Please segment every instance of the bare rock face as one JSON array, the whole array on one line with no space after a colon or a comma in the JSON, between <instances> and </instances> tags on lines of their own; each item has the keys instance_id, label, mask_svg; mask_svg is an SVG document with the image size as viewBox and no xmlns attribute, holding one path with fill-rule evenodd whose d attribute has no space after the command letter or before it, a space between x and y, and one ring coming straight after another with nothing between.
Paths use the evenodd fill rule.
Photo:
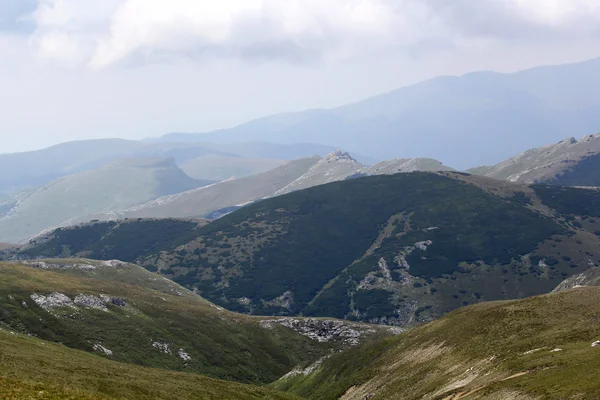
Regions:
<instances>
[{"instance_id":1,"label":"bare rock face","mask_svg":"<svg viewBox=\"0 0 600 400\"><path fill-rule=\"evenodd\" d=\"M75 309L76 308L73 301L67 296L61 293L54 292L46 296L35 294L35 293L30 296L33 301L40 307L46 310L49 310L55 308L66 307Z\"/></svg>"},{"instance_id":2,"label":"bare rock face","mask_svg":"<svg viewBox=\"0 0 600 400\"><path fill-rule=\"evenodd\" d=\"M86 295L80 294L75 297L74 302L76 304L83 307L105 311L107 312L108 310L105 304L105 301L99 297L91 295Z\"/></svg>"},{"instance_id":3,"label":"bare rock face","mask_svg":"<svg viewBox=\"0 0 600 400\"><path fill-rule=\"evenodd\" d=\"M23 261L22 264L27 265L32 267L46 270L59 269L77 269L85 271L97 270L97 267L91 264L75 263L64 264L55 263L51 263L43 261Z\"/></svg>"},{"instance_id":4,"label":"bare rock face","mask_svg":"<svg viewBox=\"0 0 600 400\"><path fill-rule=\"evenodd\" d=\"M328 342L337 341L349 346L354 346L360 344L362 336L376 333L372 326L364 324L355 324L337 320L329 320L309 318L305 319L284 318L260 321L260 327L267 329L271 329L276 325L280 325L288 328L298 333L320 342ZM397 334L403 332L400 330L394 330L390 328L391 334Z\"/></svg>"},{"instance_id":5,"label":"bare rock face","mask_svg":"<svg viewBox=\"0 0 600 400\"><path fill-rule=\"evenodd\" d=\"M67 308L74 310L78 310L82 308L100 310L105 312L109 311L106 305L113 305L121 307L125 307L126 303L123 299L102 294L98 296L82 294L78 294L73 300L66 295L58 292L55 292L48 295L42 295L34 293L29 297L40 307L51 312L56 309Z\"/></svg>"},{"instance_id":6,"label":"bare rock face","mask_svg":"<svg viewBox=\"0 0 600 400\"><path fill-rule=\"evenodd\" d=\"M167 354L172 354L171 347L170 349L170 344L166 343L158 342L152 342L152 347L153 347L162 353Z\"/></svg>"},{"instance_id":7,"label":"bare rock face","mask_svg":"<svg viewBox=\"0 0 600 400\"><path fill-rule=\"evenodd\" d=\"M558 285L553 291L556 292L572 289L583 286L600 286L600 267L594 267L596 268L591 268L584 272L580 274L575 275L565 280Z\"/></svg>"}]
</instances>

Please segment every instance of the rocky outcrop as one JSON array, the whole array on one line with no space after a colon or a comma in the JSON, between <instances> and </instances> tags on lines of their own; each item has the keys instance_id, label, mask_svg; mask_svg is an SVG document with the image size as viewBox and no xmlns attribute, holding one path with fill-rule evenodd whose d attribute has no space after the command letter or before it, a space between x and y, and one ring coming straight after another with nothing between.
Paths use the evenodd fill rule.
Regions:
<instances>
[{"instance_id":1,"label":"rocky outcrop","mask_svg":"<svg viewBox=\"0 0 600 400\"><path fill-rule=\"evenodd\" d=\"M343 180L357 173L364 166L357 161L348 153L336 150L320 160L314 165L303 175L282 189L273 194L276 196L311 187L337 181Z\"/></svg>"},{"instance_id":2,"label":"rocky outcrop","mask_svg":"<svg viewBox=\"0 0 600 400\"><path fill-rule=\"evenodd\" d=\"M319 342L340 342L351 347L360 344L362 336L375 334L377 332L371 325L349 323L344 321L309 318L304 319L288 318L280 318L276 319L264 320L259 323L262 328L271 329L276 325L280 325L288 328L300 334L308 337ZM403 330L395 329L389 326L388 331L393 334L399 334Z\"/></svg>"},{"instance_id":3,"label":"rocky outcrop","mask_svg":"<svg viewBox=\"0 0 600 400\"><path fill-rule=\"evenodd\" d=\"M161 342L152 342L152 347L153 347L162 353L167 354L172 354L172 352L170 348L170 344Z\"/></svg>"},{"instance_id":4,"label":"rocky outcrop","mask_svg":"<svg viewBox=\"0 0 600 400\"><path fill-rule=\"evenodd\" d=\"M47 261L35 260L30 261L20 261L19 264L26 265L36 268L47 270L70 269L75 269L85 271L91 271L96 270L100 267L110 267L115 268L120 267L127 264L123 262L118 260L96 261L93 263L87 263L67 262L57 263L59 262L52 263Z\"/></svg>"},{"instance_id":5,"label":"rocky outcrop","mask_svg":"<svg viewBox=\"0 0 600 400\"><path fill-rule=\"evenodd\" d=\"M48 295L42 295L34 293L30 297L38 306L48 311L52 312L57 309L64 308L68 308L74 310L78 310L79 308L92 309L108 312L107 304L121 307L125 307L126 303L122 298L109 296L104 294L98 296L82 294L79 294L73 299L62 293L55 292Z\"/></svg>"},{"instance_id":6,"label":"rocky outcrop","mask_svg":"<svg viewBox=\"0 0 600 400\"><path fill-rule=\"evenodd\" d=\"M556 292L567 290L583 286L600 286L600 267L595 267L588 270L580 274L575 275L565 280L558 285L553 291Z\"/></svg>"},{"instance_id":7,"label":"rocky outcrop","mask_svg":"<svg viewBox=\"0 0 600 400\"><path fill-rule=\"evenodd\" d=\"M41 295L34 293L30 297L38 306L46 310L50 310L56 308L61 308L66 307L74 309L76 308L73 301L67 296L61 293L54 292L48 295Z\"/></svg>"},{"instance_id":8,"label":"rocky outcrop","mask_svg":"<svg viewBox=\"0 0 600 400\"><path fill-rule=\"evenodd\" d=\"M99 343L95 343L93 346L93 348L94 350L102 353L107 356L111 356L113 355L113 351L109 349L108 349Z\"/></svg>"},{"instance_id":9,"label":"rocky outcrop","mask_svg":"<svg viewBox=\"0 0 600 400\"><path fill-rule=\"evenodd\" d=\"M86 295L80 294L75 297L74 302L77 305L87 308L95 309L100 310L107 312L108 310L105 304L105 300L95 296L91 295ZM106 296L106 300L110 301L110 297Z\"/></svg>"}]
</instances>

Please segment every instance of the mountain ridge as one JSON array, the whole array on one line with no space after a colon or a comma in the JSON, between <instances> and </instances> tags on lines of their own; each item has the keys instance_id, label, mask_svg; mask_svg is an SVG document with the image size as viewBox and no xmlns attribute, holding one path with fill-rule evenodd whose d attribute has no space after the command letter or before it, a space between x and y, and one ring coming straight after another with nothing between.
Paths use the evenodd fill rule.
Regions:
<instances>
[{"instance_id":1,"label":"mountain ridge","mask_svg":"<svg viewBox=\"0 0 600 400\"><path fill-rule=\"evenodd\" d=\"M396 157L429 157L460 169L497 162L543 142L561 139L575 132L592 132L600 125L600 119L594 111L599 105L594 93L600 88L599 58L581 62L563 65L539 67L508 74L491 72L467 74L459 77L439 77L336 108L265 117L231 128L196 135L197 140L231 142L243 137L248 140L266 140L284 143L304 140L342 147L347 150L365 152L381 160ZM536 136L530 132L544 132Z\"/></svg>"},{"instance_id":2,"label":"mountain ridge","mask_svg":"<svg viewBox=\"0 0 600 400\"><path fill-rule=\"evenodd\" d=\"M70 254L102 259L107 257L136 262L161 273L228 309L251 314L325 316L405 326L430 320L466 304L533 295L550 291L566 278L600 264L596 249L600 244L600 192L594 190L547 186L528 186L455 172L414 172L349 179L297 191L251 204L195 230L173 231L173 241L153 250L132 241L143 230L149 240L155 235L145 225L132 220L122 234L113 230L116 223L98 223L93 230L73 228L52 232L47 239L8 255L20 257L54 257L67 249ZM132 244L127 250L114 245L113 241ZM167 229L157 221L154 230L162 232Z\"/></svg>"}]
</instances>

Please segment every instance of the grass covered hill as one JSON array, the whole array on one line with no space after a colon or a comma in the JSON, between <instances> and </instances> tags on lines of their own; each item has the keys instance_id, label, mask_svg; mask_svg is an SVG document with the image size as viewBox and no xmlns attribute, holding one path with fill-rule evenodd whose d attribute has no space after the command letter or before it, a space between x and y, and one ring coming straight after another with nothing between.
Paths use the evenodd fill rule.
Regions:
<instances>
[{"instance_id":1,"label":"grass covered hill","mask_svg":"<svg viewBox=\"0 0 600 400\"><path fill-rule=\"evenodd\" d=\"M112 163L101 168L62 177L43 186L31 189L0 199L0 241L11 242L20 242L25 241L43 231L65 225L72 225L74 221L89 221L93 215L100 213L109 213L141 204L163 196L173 194L207 185L213 182L192 179L177 167L173 159L152 158L148 159L127 159Z\"/></svg>"},{"instance_id":2,"label":"grass covered hill","mask_svg":"<svg viewBox=\"0 0 600 400\"><path fill-rule=\"evenodd\" d=\"M278 381L274 386L310 399L328 400L401 399L462 400L491 399L513 400L570 399L592 400L600 398L600 381L596 378L600 365L600 287L588 287L521 300L483 303L463 308L435 321L395 337L367 344L330 357L311 373L295 375Z\"/></svg>"},{"instance_id":3,"label":"grass covered hill","mask_svg":"<svg viewBox=\"0 0 600 400\"><path fill-rule=\"evenodd\" d=\"M297 397L260 387L213 379L198 374L169 371L162 369L144 367L112 361L102 357L26 335L16 333L5 328L0 328L0 392L3 399L86 400L107 400L126 399L130 400L161 399L250 400L273 400L298 399Z\"/></svg>"},{"instance_id":4,"label":"grass covered hill","mask_svg":"<svg viewBox=\"0 0 600 400\"><path fill-rule=\"evenodd\" d=\"M392 333L388 328L334 321L296 320L253 317L232 313L214 305L169 280L135 265L112 261L96 261L81 259L55 260L0 263L0 328L61 344L69 348L89 352L113 361L189 373L197 373L216 378L248 383L265 383L272 382L296 367L309 364L333 351L337 351L371 338Z\"/></svg>"},{"instance_id":5,"label":"grass covered hill","mask_svg":"<svg viewBox=\"0 0 600 400\"><path fill-rule=\"evenodd\" d=\"M169 277L225 308L250 314L324 316L372 322L408 325L433 319L457 308L480 301L519 298L549 292L566 278L599 264L600 204L596 190L539 186L531 187L465 174L446 172L442 173L411 173L353 179L306 189L252 204L194 231L186 231L162 247L134 246L120 247L114 243L135 242L137 228L148 229L146 224L133 222L118 236L110 225L101 224L57 231L20 251L19 257L55 256L60 253L93 258L116 258L140 263ZM157 222L156 233L162 230Z\"/></svg>"}]
</instances>

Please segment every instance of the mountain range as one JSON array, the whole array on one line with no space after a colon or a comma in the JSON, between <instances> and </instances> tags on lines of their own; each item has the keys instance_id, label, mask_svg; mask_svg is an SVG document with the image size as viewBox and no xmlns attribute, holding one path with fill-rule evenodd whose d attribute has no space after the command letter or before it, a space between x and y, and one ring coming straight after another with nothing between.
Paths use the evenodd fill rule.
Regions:
<instances>
[{"instance_id":1,"label":"mountain range","mask_svg":"<svg viewBox=\"0 0 600 400\"><path fill-rule=\"evenodd\" d=\"M366 167L347 154L338 150L323 157L315 156L286 162L281 160L205 155L183 163L180 170L174 159L159 159L137 158L117 161L100 168L61 177L43 186L19 192L5 197L0 203L0 241L13 242L22 242L46 230L93 220L111 220L127 218L194 218L203 217L216 218L249 203L269 197L354 176L422 170L451 170L439 162L424 159L406 160L392 160L371 168ZM221 180L217 182L195 179L191 177L206 176ZM229 173L240 172L242 177L225 179ZM254 174L246 168L268 171Z\"/></svg>"},{"instance_id":2,"label":"mountain range","mask_svg":"<svg viewBox=\"0 0 600 400\"><path fill-rule=\"evenodd\" d=\"M144 158L173 158L179 166L202 156L224 156L234 166L236 159L243 166L248 164L247 159L291 160L308 156L328 154L336 148L311 144L301 144L287 145L259 142L246 142L227 145L208 143L183 143L138 141L118 139L102 139L100 140L88 140L64 143L41 150L20 153L0 154L0 194L8 194L33 187L41 186L61 177L84 171L96 169L121 159ZM214 172L208 171L207 175L196 169L194 176L200 179L217 180L210 177Z\"/></svg>"},{"instance_id":3,"label":"mountain range","mask_svg":"<svg viewBox=\"0 0 600 400\"><path fill-rule=\"evenodd\" d=\"M459 77L443 76L341 107L276 115L255 120L233 128L198 134L167 135L162 140L232 142L259 140L281 143L311 142L341 147L349 151L369 155L379 160L401 157L430 157L459 169L471 168L478 165L490 165L541 144L560 140L571 135L595 132L600 125L599 100L596 94L600 88L600 58L578 63L540 67L514 73L476 72Z\"/></svg>"},{"instance_id":4,"label":"mountain range","mask_svg":"<svg viewBox=\"0 0 600 400\"><path fill-rule=\"evenodd\" d=\"M190 228L189 222L178 220L131 220L123 222L96 222L57 230L34 240L7 256L21 258L71 256L134 262L161 273L223 307L235 311L253 314L332 317L405 326L433 319L461 306L482 301L517 298L549 292L564 279L600 264L597 249L600 244L600 194L599 190L548 186L529 186L453 172L413 173L361 177L325 184L256 202L206 225Z\"/></svg>"}]
</instances>

